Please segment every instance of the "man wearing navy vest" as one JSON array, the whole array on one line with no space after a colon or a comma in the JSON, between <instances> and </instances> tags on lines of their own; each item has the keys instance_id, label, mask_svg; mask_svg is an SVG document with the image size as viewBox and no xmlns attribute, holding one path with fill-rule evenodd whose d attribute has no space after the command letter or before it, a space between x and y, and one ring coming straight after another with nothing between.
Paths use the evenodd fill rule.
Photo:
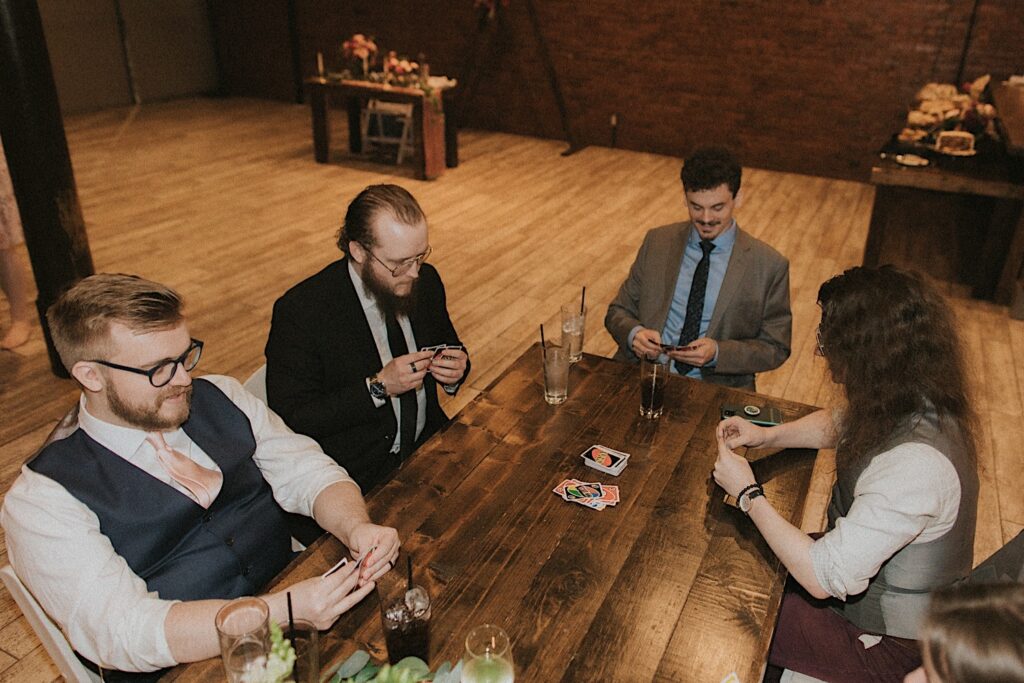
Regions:
<instances>
[{"instance_id":1,"label":"man wearing navy vest","mask_svg":"<svg viewBox=\"0 0 1024 683\"><path fill-rule=\"evenodd\" d=\"M100 274L85 279L65 293L49 310L48 318L58 353L83 392L77 406L24 468L5 498L2 514L10 563L49 615L58 623L87 666L103 668L106 680L152 680L161 669L218 655L214 616L227 599L258 593L292 558L284 511L312 516L359 557L370 553L361 570L343 569L325 579L317 577L290 585L294 615L326 628L373 589L375 579L390 569L400 547L396 530L370 523L358 485L309 438L293 434L275 414L228 376L191 377L204 345L189 335L179 296L167 287L132 276ZM263 595L278 623L288 618L285 592Z\"/></svg>"}]
</instances>

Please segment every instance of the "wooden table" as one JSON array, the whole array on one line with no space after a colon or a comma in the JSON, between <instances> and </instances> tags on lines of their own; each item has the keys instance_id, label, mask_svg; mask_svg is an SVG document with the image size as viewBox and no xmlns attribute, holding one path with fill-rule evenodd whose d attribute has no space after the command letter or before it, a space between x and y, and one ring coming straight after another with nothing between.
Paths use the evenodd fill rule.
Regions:
<instances>
[{"instance_id":1,"label":"wooden table","mask_svg":"<svg viewBox=\"0 0 1024 683\"><path fill-rule=\"evenodd\" d=\"M932 161L928 167L904 167L889 159L879 161L872 169L870 182L877 187L862 264L868 266L890 263L927 273L938 279L967 285L974 297L988 299L1004 304L1009 302L1024 253L1011 248L1021 231L1020 224L1024 202L1024 188L1021 184L1024 165L1009 155L1002 143L981 139L976 157L963 158L920 152Z\"/></svg>"},{"instance_id":2,"label":"wooden table","mask_svg":"<svg viewBox=\"0 0 1024 683\"><path fill-rule=\"evenodd\" d=\"M640 419L637 367L589 355L571 369L569 400L557 407L543 402L540 351L536 344L416 453L393 480L367 497L373 519L395 526L433 596L431 665L462 657L465 634L478 624L494 622L510 633L518 681L719 681L734 670L744 683L760 682L786 572L745 515L724 504L722 492L709 481L716 454L713 432L722 402L765 404L767 398L673 376L666 386L666 414L656 422ZM799 525L816 451L792 450L777 454L759 450L755 469L776 509L786 518ZM340 661L360 647L379 660L386 659L377 603L371 596L322 635L322 668ZM563 500L550 490L566 477L620 485L621 503L597 512ZM343 548L334 538L321 538L285 570L275 584L281 586L323 572L342 556ZM595 442L632 453L627 469L617 478L585 467L578 455ZM176 669L167 680L220 681L223 675L219 658ZM789 420L811 411L808 407L771 398Z\"/></svg>"},{"instance_id":3,"label":"wooden table","mask_svg":"<svg viewBox=\"0 0 1024 683\"><path fill-rule=\"evenodd\" d=\"M439 88L429 97L422 89L389 86L363 81L338 80L315 77L305 80L310 99L315 160L320 163L328 163L330 158L330 99L333 94L345 99L348 116L349 148L352 153L361 154L363 150L360 116L363 103L370 98L391 102L411 104L413 108L413 129L415 134L414 157L417 179L434 179L442 175L446 166L452 168L458 165L457 131L454 116L449 112L446 116L445 105L450 103L453 87Z\"/></svg>"}]
</instances>

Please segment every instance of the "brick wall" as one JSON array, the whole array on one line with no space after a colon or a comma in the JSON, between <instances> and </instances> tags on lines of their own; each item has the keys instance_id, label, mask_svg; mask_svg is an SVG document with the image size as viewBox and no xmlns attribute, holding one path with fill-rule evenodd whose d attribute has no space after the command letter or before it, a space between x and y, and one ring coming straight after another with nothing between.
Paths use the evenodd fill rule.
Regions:
<instances>
[{"instance_id":1,"label":"brick wall","mask_svg":"<svg viewBox=\"0 0 1024 683\"><path fill-rule=\"evenodd\" d=\"M682 156L704 141L732 144L746 165L826 176L865 179L876 148L896 130L916 89L928 80L953 80L958 71L974 0L664 0L534 0L542 33L563 89L570 124L581 143L611 145L610 115L618 114L617 143L620 147ZM524 0L513 0L495 22L480 22L471 0L295 0L302 65L311 74L318 48L332 60L340 41L354 32L373 34L384 49L426 54L434 72L458 77L464 87L460 110L462 126L557 138L563 137L559 115ZM979 6L966 62L965 79L990 70L999 78L1024 69L1024 12L1021 0L977 0Z\"/></svg>"}]
</instances>

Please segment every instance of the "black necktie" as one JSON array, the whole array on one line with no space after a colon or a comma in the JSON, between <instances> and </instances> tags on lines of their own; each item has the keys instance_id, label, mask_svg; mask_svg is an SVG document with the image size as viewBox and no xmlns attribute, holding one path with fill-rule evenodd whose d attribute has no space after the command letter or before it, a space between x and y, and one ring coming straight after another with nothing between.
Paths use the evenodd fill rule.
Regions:
<instances>
[{"instance_id":1,"label":"black necktie","mask_svg":"<svg viewBox=\"0 0 1024 683\"><path fill-rule=\"evenodd\" d=\"M715 248L715 244L709 240L701 239L700 244L702 256L695 269L689 293L684 321L678 342L678 346L686 346L698 338L703 311L710 266L710 253ZM676 361L674 363L676 372L682 375L687 374L694 366Z\"/></svg>"},{"instance_id":2,"label":"black necktie","mask_svg":"<svg viewBox=\"0 0 1024 683\"><path fill-rule=\"evenodd\" d=\"M415 390L410 390L398 396L399 400L401 416L400 421L400 455L403 460L414 450L415 435L417 419L417 399ZM409 352L405 337L399 324L394 315L386 314L385 319L390 350L393 358L405 355Z\"/></svg>"}]
</instances>

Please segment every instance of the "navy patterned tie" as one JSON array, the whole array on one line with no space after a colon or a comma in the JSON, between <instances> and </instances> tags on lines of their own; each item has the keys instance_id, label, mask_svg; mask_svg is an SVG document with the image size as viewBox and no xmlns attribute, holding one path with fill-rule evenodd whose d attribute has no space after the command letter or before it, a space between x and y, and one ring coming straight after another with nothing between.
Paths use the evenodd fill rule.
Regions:
<instances>
[{"instance_id":1,"label":"navy patterned tie","mask_svg":"<svg viewBox=\"0 0 1024 683\"><path fill-rule=\"evenodd\" d=\"M700 245L702 256L695 269L689 293L684 321L678 342L679 347L688 345L698 338L703 311L710 266L710 254L715 247L714 243L709 240L702 239ZM674 366L677 373L681 375L687 374L694 366L674 360Z\"/></svg>"}]
</instances>

